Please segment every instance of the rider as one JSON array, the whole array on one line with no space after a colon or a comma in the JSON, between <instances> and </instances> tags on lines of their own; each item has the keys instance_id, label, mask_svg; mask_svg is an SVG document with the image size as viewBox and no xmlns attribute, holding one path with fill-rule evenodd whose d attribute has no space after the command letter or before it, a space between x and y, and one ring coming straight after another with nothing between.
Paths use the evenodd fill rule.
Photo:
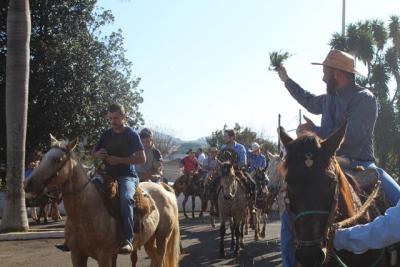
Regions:
<instances>
[{"instance_id":1,"label":"rider","mask_svg":"<svg viewBox=\"0 0 400 267\"><path fill-rule=\"evenodd\" d=\"M136 188L139 182L135 168L135 164L145 164L146 158L143 145L138 134L132 128L125 126L126 122L126 115L124 107L119 104L111 104L108 109L107 117L112 128L104 131L93 151L93 155L105 163L107 174L117 179L122 221L123 227L124 239L119 248L119 253L124 254L130 254L133 250L132 244L133 238L133 227L134 222L133 218L134 196Z\"/></svg>"},{"instance_id":2,"label":"rider","mask_svg":"<svg viewBox=\"0 0 400 267\"><path fill-rule=\"evenodd\" d=\"M339 50L333 49L328 54L325 60L322 64L317 64L323 66L323 80L327 85L327 93L317 96L303 89L289 77L283 65L277 69L280 78L284 83L290 94L305 108L310 112L314 114L322 114L321 123L320 127L316 126L312 121L305 117L307 123L299 125L297 132L299 134L306 132L313 132L322 138L325 138L336 131L347 120L346 136L336 155L348 158L353 167L360 166L367 168L373 168L379 171L382 188L392 205L396 204L400 196L400 188L394 180L383 170L376 167L373 152L373 131L377 117L377 108L378 104L374 95L368 90L359 86L355 82L355 74L358 73L355 69L354 59L351 55ZM286 212L282 214L281 241L281 245L283 266L295 266L295 258L292 244L291 235Z\"/></svg>"},{"instance_id":3,"label":"rider","mask_svg":"<svg viewBox=\"0 0 400 267\"><path fill-rule=\"evenodd\" d=\"M217 161L218 149L215 147L211 147L209 150L208 156L203 162L203 170L207 173L207 177L212 178L210 179L216 178L211 175L212 174L213 174L217 168L218 166L218 159ZM209 179L205 179L204 184L205 187L209 182Z\"/></svg>"},{"instance_id":4,"label":"rider","mask_svg":"<svg viewBox=\"0 0 400 267\"><path fill-rule=\"evenodd\" d=\"M383 248L391 245L400 242L400 200L395 207L391 207L386 211L384 216L380 216L374 219L374 221L364 225L359 225L345 229L338 229L335 234L334 241L334 247L338 250L344 249L352 252L358 254L364 253L366 250Z\"/></svg>"},{"instance_id":5,"label":"rider","mask_svg":"<svg viewBox=\"0 0 400 267\"><path fill-rule=\"evenodd\" d=\"M251 146L249 159L248 168L249 172L252 172L256 170L257 169L265 169L267 166L267 161L265 156L261 151L261 147L257 142L253 142Z\"/></svg>"},{"instance_id":6,"label":"rider","mask_svg":"<svg viewBox=\"0 0 400 267\"><path fill-rule=\"evenodd\" d=\"M151 130L147 128L143 128L140 132L139 135L144 146L145 153L146 157L146 161L144 164L140 164L136 165L136 170L141 182L143 181L147 181L160 182L161 180L163 168L163 159L160 151L155 147L154 143L153 134Z\"/></svg>"}]
</instances>

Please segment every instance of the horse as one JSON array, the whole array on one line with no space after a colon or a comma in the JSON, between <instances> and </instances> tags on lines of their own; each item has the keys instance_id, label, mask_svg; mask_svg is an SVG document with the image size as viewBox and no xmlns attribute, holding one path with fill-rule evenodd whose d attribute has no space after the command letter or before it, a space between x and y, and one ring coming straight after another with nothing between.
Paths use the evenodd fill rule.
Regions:
<instances>
[{"instance_id":1,"label":"horse","mask_svg":"<svg viewBox=\"0 0 400 267\"><path fill-rule=\"evenodd\" d=\"M366 202L367 206L360 209L361 203L359 196L361 192L355 181L346 177L336 159L335 155L344 137L346 125L345 123L342 127L325 140L320 140L315 134L309 133L300 136L294 141L281 126L279 132L280 138L287 152L286 156L280 167L281 173L285 180L286 198L285 196L286 209L291 227L295 249L296 260L303 266L362 266L383 266L387 266L384 250L370 250L363 254L354 254L344 250L335 251L333 247L333 237L335 229L344 220L348 221L348 225L369 222L373 216L372 200Z\"/></svg>"},{"instance_id":2,"label":"horse","mask_svg":"<svg viewBox=\"0 0 400 267\"><path fill-rule=\"evenodd\" d=\"M202 211L204 212L207 210L208 202L210 202L210 207L209 211L210 215L210 223L213 229L214 227L215 229L215 217L217 216L218 210L218 191L220 187L220 184L217 177L220 177L219 170L219 165L218 167L214 169L211 173L209 173L204 183L204 189L202 205ZM218 180L213 180L216 179Z\"/></svg>"},{"instance_id":3,"label":"horse","mask_svg":"<svg viewBox=\"0 0 400 267\"><path fill-rule=\"evenodd\" d=\"M71 251L71 258L73 267L80 267L87 266L88 257L94 258L100 267L115 267L119 243L117 227L118 223L116 219L110 215L103 200L104 198L90 178L86 174L74 152L78 142L77 138L70 142L60 141L51 136L51 147L45 155L39 166L35 169L27 182L25 190L35 195L40 194L46 187L57 187L61 190L67 215L65 230L66 243ZM180 237L177 202L172 188L166 185L162 185L149 182L139 183L135 196L135 224L133 246L134 251L131 255L132 266L136 266L137 258L137 250L143 245L151 260L151 266L161 266L174 267L178 266Z\"/></svg>"},{"instance_id":4,"label":"horse","mask_svg":"<svg viewBox=\"0 0 400 267\"><path fill-rule=\"evenodd\" d=\"M221 189L218 194L218 205L221 219L220 232L220 256L225 257L224 241L225 231L225 224L227 220L230 222L231 234L231 250L234 250L234 255L238 256L240 247L243 243L243 231L245 212L247 205L247 201L245 189L238 177L236 177L233 165L229 160L221 164Z\"/></svg>"},{"instance_id":5,"label":"horse","mask_svg":"<svg viewBox=\"0 0 400 267\"><path fill-rule=\"evenodd\" d=\"M276 203L278 208L279 215L282 216L285 206L283 190L284 179L279 171L279 167L283 160L283 154L278 155L268 152L267 157L268 155L269 161L269 165L267 169L267 175L269 179L268 187L267 208L267 212L270 212L273 204Z\"/></svg>"},{"instance_id":6,"label":"horse","mask_svg":"<svg viewBox=\"0 0 400 267\"><path fill-rule=\"evenodd\" d=\"M267 174L266 176L266 171L267 167L263 169L261 168L256 168L252 174L252 177L256 184L256 189L255 196L254 205L256 209L256 213L253 217L254 229L255 233L254 240L258 241L260 237L264 238L266 229L268 204L267 202L268 192L268 187L269 180ZM260 229L260 220L262 221L263 225L262 229Z\"/></svg>"},{"instance_id":7,"label":"horse","mask_svg":"<svg viewBox=\"0 0 400 267\"><path fill-rule=\"evenodd\" d=\"M190 218L186 213L186 204L190 196L191 197L192 203L192 218L195 218L194 212L195 208L195 200L196 196L203 200L204 188L203 184L204 178L202 173L191 173L186 175L182 175L176 179L173 186L177 199L181 193L184 195L184 199L182 203L183 210L185 218ZM203 218L203 209L200 210L199 218Z\"/></svg>"},{"instance_id":8,"label":"horse","mask_svg":"<svg viewBox=\"0 0 400 267\"><path fill-rule=\"evenodd\" d=\"M35 197L30 194L25 194L25 199L26 207L31 207L31 218L38 224L40 224L42 216L44 220L44 224L48 224L48 216L50 212L53 221L57 222L62 219L59 212L58 206L62 199L61 192L57 190L50 190L50 191ZM39 211L38 216L36 212L36 207L38 207Z\"/></svg>"}]
</instances>

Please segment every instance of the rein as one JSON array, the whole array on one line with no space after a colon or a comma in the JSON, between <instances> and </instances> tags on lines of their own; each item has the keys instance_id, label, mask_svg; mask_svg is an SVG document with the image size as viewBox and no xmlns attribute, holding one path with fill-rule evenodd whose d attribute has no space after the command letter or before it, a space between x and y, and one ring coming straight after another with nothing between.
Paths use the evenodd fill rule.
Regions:
<instances>
[{"instance_id":1,"label":"rein","mask_svg":"<svg viewBox=\"0 0 400 267\"><path fill-rule=\"evenodd\" d=\"M51 180L59 175L59 171L64 167L71 158L71 151L65 148L57 146L53 146L50 148L54 148L62 150L66 155L66 157L65 159L59 167L51 176L44 181L45 188L47 185ZM91 177L81 188L75 191L66 192L62 192L62 195L65 196L75 196L79 194L86 188L89 183L93 181L93 177Z\"/></svg>"}]
</instances>

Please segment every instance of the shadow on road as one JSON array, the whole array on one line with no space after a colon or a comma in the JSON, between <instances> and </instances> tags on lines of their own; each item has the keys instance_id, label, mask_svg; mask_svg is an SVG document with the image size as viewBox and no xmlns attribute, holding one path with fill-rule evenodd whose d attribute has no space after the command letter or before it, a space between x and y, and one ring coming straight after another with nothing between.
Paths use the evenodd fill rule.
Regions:
<instances>
[{"instance_id":1,"label":"shadow on road","mask_svg":"<svg viewBox=\"0 0 400 267\"><path fill-rule=\"evenodd\" d=\"M244 247L240 252L240 256L236 258L230 250L230 233L229 226L225 238L225 244L226 258L219 258L219 223L215 229L208 225L207 217L203 219L183 219L180 221L181 225L181 233L182 239L185 243L184 247L187 253L181 256L180 266L188 266L192 267L199 266L238 266L242 267L253 266L261 266L265 267L280 266L281 262L279 247L279 222L274 221L267 224L267 237L256 242L254 240L254 232L249 229L249 234L244 237Z\"/></svg>"}]
</instances>

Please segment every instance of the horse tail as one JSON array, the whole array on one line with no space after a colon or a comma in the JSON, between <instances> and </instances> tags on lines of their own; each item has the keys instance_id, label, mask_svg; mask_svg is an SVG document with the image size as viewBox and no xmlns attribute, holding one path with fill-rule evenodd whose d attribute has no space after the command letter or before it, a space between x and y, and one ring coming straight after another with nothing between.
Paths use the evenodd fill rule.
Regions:
<instances>
[{"instance_id":1,"label":"horse tail","mask_svg":"<svg viewBox=\"0 0 400 267\"><path fill-rule=\"evenodd\" d=\"M177 267L179 262L180 252L180 237L179 224L176 220L175 224L174 228L168 241L167 246L166 252L165 267ZM178 220L178 217L175 219Z\"/></svg>"}]
</instances>

